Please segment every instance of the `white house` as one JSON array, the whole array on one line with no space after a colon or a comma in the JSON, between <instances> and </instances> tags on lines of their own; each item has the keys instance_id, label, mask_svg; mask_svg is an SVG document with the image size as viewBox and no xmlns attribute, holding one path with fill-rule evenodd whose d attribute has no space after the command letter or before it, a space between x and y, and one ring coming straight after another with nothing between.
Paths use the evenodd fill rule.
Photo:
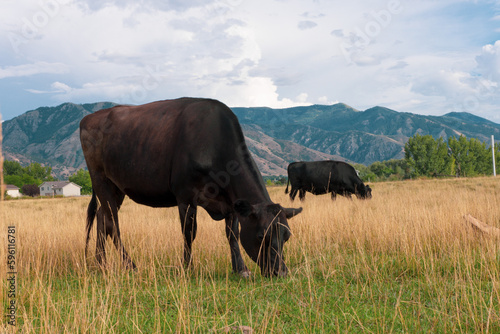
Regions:
<instances>
[{"instance_id":1,"label":"white house","mask_svg":"<svg viewBox=\"0 0 500 334\"><path fill-rule=\"evenodd\" d=\"M21 195L18 187L14 185L12 185L6 184L6 192L7 196L14 197L21 197Z\"/></svg>"},{"instance_id":2,"label":"white house","mask_svg":"<svg viewBox=\"0 0 500 334\"><path fill-rule=\"evenodd\" d=\"M68 181L52 181L48 182L45 182L40 185L40 196L57 196L61 195L65 197L72 196L80 196L81 187L80 186Z\"/></svg>"}]
</instances>

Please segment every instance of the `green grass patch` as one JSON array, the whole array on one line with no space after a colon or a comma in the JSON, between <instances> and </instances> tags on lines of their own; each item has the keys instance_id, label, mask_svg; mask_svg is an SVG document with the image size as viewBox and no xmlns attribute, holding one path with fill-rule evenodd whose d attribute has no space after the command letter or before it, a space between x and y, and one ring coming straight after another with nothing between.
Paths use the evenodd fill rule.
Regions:
<instances>
[{"instance_id":1,"label":"green grass patch","mask_svg":"<svg viewBox=\"0 0 500 334\"><path fill-rule=\"evenodd\" d=\"M118 267L107 272L74 270L72 275L41 275L37 277L19 277L20 309L17 327L37 333L69 332L74 333L161 333L172 332L191 333L220 332L241 326L249 326L257 333L327 333L342 332L357 333L424 332L500 332L498 274L498 265L486 259L479 253L470 258L459 259L455 262L444 258L410 258L397 255L375 254L368 257L357 251L346 255L342 265L334 263L332 258L307 259L296 267L292 267L289 277L283 279L265 278L256 273L251 279L242 279L222 268L212 273L199 266L187 272L180 268L163 267L158 263L154 271L124 272ZM326 265L330 271L322 270Z\"/></svg>"}]
</instances>

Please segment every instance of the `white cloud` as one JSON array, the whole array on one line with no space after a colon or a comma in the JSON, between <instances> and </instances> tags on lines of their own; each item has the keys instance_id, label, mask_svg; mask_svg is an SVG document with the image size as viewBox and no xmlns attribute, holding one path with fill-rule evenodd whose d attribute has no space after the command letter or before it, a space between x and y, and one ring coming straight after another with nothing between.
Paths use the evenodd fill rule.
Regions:
<instances>
[{"instance_id":1,"label":"white cloud","mask_svg":"<svg viewBox=\"0 0 500 334\"><path fill-rule=\"evenodd\" d=\"M185 8L181 11L144 11L135 5L117 6L110 2L100 5L94 4L82 11L82 6L67 6L60 20L56 19L44 28L43 38L31 40L19 48L27 54L37 50L40 58L67 62L66 68L71 68L69 75L55 81L50 90L30 87L29 91L35 93L52 93L56 101L79 101L91 99L98 100L102 99L130 103L144 103L150 100L189 95L218 97L236 105L258 105L279 106L294 105L293 101L279 97L272 79L261 75L255 76L252 72L261 59L261 50L255 39L253 32L244 22L228 14L228 4L212 3L205 1L198 7ZM62 53L53 53L56 48ZM68 59L65 54L72 54ZM71 26L66 25L71 20Z\"/></svg>"},{"instance_id":2,"label":"white cloud","mask_svg":"<svg viewBox=\"0 0 500 334\"><path fill-rule=\"evenodd\" d=\"M0 79L20 77L27 77L39 74L62 74L67 72L69 70L65 64L59 63L35 62L37 63L26 64L13 66L0 67Z\"/></svg>"},{"instance_id":3,"label":"white cloud","mask_svg":"<svg viewBox=\"0 0 500 334\"><path fill-rule=\"evenodd\" d=\"M302 93L300 94L296 97L296 101L300 103L308 103L308 94L306 93Z\"/></svg>"},{"instance_id":4,"label":"white cloud","mask_svg":"<svg viewBox=\"0 0 500 334\"><path fill-rule=\"evenodd\" d=\"M104 100L138 104L154 100L184 96L203 96L217 98L233 106L258 106L283 107L314 103L344 102L360 110L379 104L401 111L438 114L461 109L486 114L498 106L499 60L500 42L495 43L498 14L490 3L445 0L439 2L427 0L411 2L380 0L370 2L355 0L347 2L304 0L277 1L207 0L183 1L133 0L29 0L23 1L5 0L0 3L0 28L8 38L0 40L3 55L0 77L6 87L0 96L5 104L21 104L27 99L14 97L19 90L31 93L32 104L46 105L51 102L91 102ZM17 85L9 85L9 80L15 80Z\"/></svg>"},{"instance_id":5,"label":"white cloud","mask_svg":"<svg viewBox=\"0 0 500 334\"><path fill-rule=\"evenodd\" d=\"M62 92L66 93L71 92L72 88L65 84L60 82L54 82L51 86L54 90L54 92Z\"/></svg>"},{"instance_id":6,"label":"white cloud","mask_svg":"<svg viewBox=\"0 0 500 334\"><path fill-rule=\"evenodd\" d=\"M340 102L338 101L332 101L326 96L321 96L317 99L317 103L319 104L328 105L332 105Z\"/></svg>"},{"instance_id":7,"label":"white cloud","mask_svg":"<svg viewBox=\"0 0 500 334\"><path fill-rule=\"evenodd\" d=\"M489 79L500 83L500 39L493 44L490 44L483 46L481 54L476 57L476 61L478 65L478 72L484 77Z\"/></svg>"}]
</instances>

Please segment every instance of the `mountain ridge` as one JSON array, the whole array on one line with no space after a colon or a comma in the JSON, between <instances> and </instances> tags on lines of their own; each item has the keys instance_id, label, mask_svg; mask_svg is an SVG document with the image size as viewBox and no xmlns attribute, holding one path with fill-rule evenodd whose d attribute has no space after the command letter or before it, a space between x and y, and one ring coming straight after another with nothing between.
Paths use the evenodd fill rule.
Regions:
<instances>
[{"instance_id":1,"label":"mountain ridge","mask_svg":"<svg viewBox=\"0 0 500 334\"><path fill-rule=\"evenodd\" d=\"M408 139L417 133L436 137L464 136L490 142L491 134L500 138L500 125L472 114L463 112L451 112L441 116L429 116L400 112L380 106L376 106L362 111L355 109L344 103L330 105L316 105L277 109L265 107L251 108L232 108L240 122L249 148L253 155L259 168L264 175L286 175L287 163L300 160L340 160L368 165L374 162L392 159L401 159L404 155L404 145ZM78 169L86 166L79 142L79 122L84 116L101 109L117 105L110 101L84 104L64 103L54 107L41 107L2 123L3 133L3 150L7 160L17 160L25 164L34 161L51 165L57 177L66 177Z\"/></svg>"}]
</instances>

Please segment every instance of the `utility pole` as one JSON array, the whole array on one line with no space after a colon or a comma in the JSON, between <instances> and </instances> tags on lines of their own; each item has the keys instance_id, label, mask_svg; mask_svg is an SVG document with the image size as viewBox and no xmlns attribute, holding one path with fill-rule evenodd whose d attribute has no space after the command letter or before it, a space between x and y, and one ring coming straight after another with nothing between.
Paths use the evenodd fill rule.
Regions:
<instances>
[{"instance_id":1,"label":"utility pole","mask_svg":"<svg viewBox=\"0 0 500 334\"><path fill-rule=\"evenodd\" d=\"M496 167L495 154L495 150L494 135L491 136L492 143L491 148L492 146L492 152L493 168L493 176L497 177L496 176Z\"/></svg>"}]
</instances>

